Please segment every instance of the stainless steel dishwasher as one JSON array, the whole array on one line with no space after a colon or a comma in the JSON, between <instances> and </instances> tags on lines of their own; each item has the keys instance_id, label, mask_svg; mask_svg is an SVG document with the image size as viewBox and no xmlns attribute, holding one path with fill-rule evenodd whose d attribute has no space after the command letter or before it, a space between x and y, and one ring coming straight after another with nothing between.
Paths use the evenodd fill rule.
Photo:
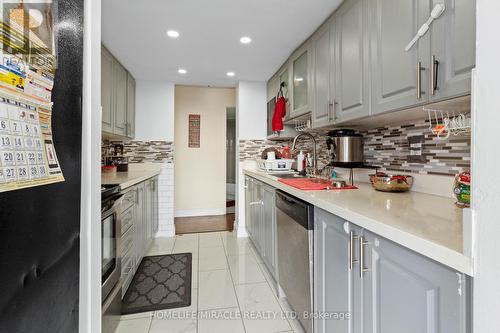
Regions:
<instances>
[{"instance_id":1,"label":"stainless steel dishwasher","mask_svg":"<svg viewBox=\"0 0 500 333\"><path fill-rule=\"evenodd\" d=\"M294 311L297 312L298 318L306 332L313 333L313 321L303 314L313 312L313 295L312 291L313 273L313 243L314 207L309 204L286 193L278 190L276 194L277 233L278 237L278 281L286 296L287 301Z\"/></svg>"}]
</instances>

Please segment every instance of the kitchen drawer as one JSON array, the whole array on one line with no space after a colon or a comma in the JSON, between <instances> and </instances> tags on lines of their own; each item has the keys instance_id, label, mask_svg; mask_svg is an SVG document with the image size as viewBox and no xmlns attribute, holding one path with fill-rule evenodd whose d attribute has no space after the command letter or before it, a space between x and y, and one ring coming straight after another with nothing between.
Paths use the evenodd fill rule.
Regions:
<instances>
[{"instance_id":1,"label":"kitchen drawer","mask_svg":"<svg viewBox=\"0 0 500 333\"><path fill-rule=\"evenodd\" d=\"M121 222L121 232L122 236L131 228L134 223L134 211L133 207L131 207L122 213Z\"/></svg>"},{"instance_id":2,"label":"kitchen drawer","mask_svg":"<svg viewBox=\"0 0 500 333\"><path fill-rule=\"evenodd\" d=\"M121 273L122 277L132 271L134 267L134 251L128 251L128 252L123 255L122 254L121 263Z\"/></svg>"},{"instance_id":3,"label":"kitchen drawer","mask_svg":"<svg viewBox=\"0 0 500 333\"><path fill-rule=\"evenodd\" d=\"M122 257L128 253L130 252L133 247L134 243L135 229L135 227L131 227L121 238L121 251Z\"/></svg>"},{"instance_id":4,"label":"kitchen drawer","mask_svg":"<svg viewBox=\"0 0 500 333\"><path fill-rule=\"evenodd\" d=\"M123 211L126 210L131 207L136 203L137 195L137 190L136 188L132 188L134 189L130 190L124 194L122 202L122 209Z\"/></svg>"},{"instance_id":5,"label":"kitchen drawer","mask_svg":"<svg viewBox=\"0 0 500 333\"><path fill-rule=\"evenodd\" d=\"M134 251L130 251L121 259L122 265L121 278L123 282L122 291L122 297L124 296L131 282L135 272L134 269L135 268L134 263L135 261L133 255L134 255Z\"/></svg>"}]
</instances>

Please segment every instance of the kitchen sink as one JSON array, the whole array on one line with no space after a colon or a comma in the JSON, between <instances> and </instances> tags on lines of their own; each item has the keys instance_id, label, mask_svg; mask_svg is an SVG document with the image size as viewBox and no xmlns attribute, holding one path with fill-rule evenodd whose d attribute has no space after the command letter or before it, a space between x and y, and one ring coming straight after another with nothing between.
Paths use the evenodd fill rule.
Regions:
<instances>
[{"instance_id":1,"label":"kitchen sink","mask_svg":"<svg viewBox=\"0 0 500 333\"><path fill-rule=\"evenodd\" d=\"M282 174L284 175L279 175L278 178L285 179L301 179L308 178L312 179L315 177L311 176L307 176L309 175L304 176L299 174Z\"/></svg>"}]
</instances>

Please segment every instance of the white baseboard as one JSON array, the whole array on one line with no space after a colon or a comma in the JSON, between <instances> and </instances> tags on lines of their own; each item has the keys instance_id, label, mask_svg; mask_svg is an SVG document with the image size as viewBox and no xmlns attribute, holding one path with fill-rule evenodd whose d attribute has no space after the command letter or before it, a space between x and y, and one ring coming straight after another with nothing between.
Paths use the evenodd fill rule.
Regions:
<instances>
[{"instance_id":1,"label":"white baseboard","mask_svg":"<svg viewBox=\"0 0 500 333\"><path fill-rule=\"evenodd\" d=\"M154 238L158 238L173 237L175 236L175 231L171 232L163 231L159 231L155 234Z\"/></svg>"},{"instance_id":2,"label":"white baseboard","mask_svg":"<svg viewBox=\"0 0 500 333\"><path fill-rule=\"evenodd\" d=\"M238 227L237 231L237 235L238 239L240 237L248 237L248 234L246 229L243 225L243 227Z\"/></svg>"},{"instance_id":3,"label":"white baseboard","mask_svg":"<svg viewBox=\"0 0 500 333\"><path fill-rule=\"evenodd\" d=\"M223 208L203 209L181 210L176 210L175 213L175 217L189 217L204 216L221 215L225 215L226 213L226 209L225 207Z\"/></svg>"}]
</instances>

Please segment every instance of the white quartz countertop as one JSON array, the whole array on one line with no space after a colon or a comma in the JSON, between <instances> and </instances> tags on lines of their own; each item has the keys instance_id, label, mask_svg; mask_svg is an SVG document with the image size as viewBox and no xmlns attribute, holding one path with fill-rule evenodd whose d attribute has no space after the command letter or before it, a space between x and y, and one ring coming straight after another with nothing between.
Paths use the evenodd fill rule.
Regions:
<instances>
[{"instance_id":1,"label":"white quartz countertop","mask_svg":"<svg viewBox=\"0 0 500 333\"><path fill-rule=\"evenodd\" d=\"M102 173L101 180L102 185L120 185L121 189L123 190L160 174L160 169L156 170L130 170L126 172Z\"/></svg>"},{"instance_id":2,"label":"white quartz countertop","mask_svg":"<svg viewBox=\"0 0 500 333\"><path fill-rule=\"evenodd\" d=\"M286 192L359 226L408 248L465 274L472 275L472 266L470 258L463 254L463 233L462 210L453 204L453 199L439 196L416 192L394 193L388 193L375 191L368 182L356 184L358 189L348 190L303 191L284 184L278 181L278 176L264 173L257 170L244 170L245 174Z\"/></svg>"}]
</instances>

